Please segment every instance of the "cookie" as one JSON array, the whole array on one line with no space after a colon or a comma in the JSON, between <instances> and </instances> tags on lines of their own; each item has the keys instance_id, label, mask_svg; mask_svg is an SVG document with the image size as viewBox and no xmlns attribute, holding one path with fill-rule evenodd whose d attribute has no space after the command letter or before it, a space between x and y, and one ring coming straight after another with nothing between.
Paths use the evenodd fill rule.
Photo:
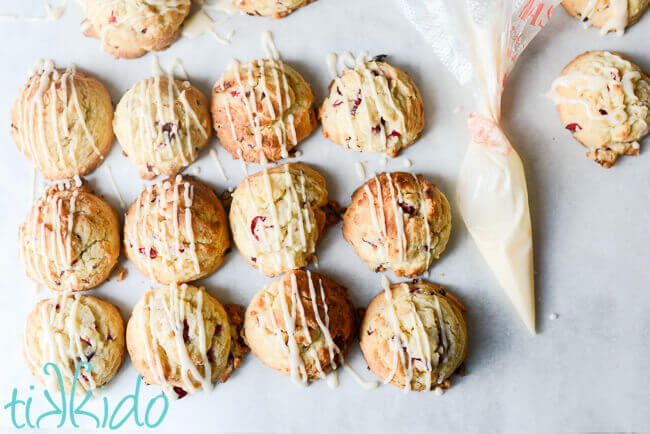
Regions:
<instances>
[{"instance_id":1,"label":"cookie","mask_svg":"<svg viewBox=\"0 0 650 434\"><path fill-rule=\"evenodd\" d=\"M375 272L391 269L398 276L414 277L425 272L431 264L445 249L451 230L451 215L450 206L444 194L421 176L403 172L380 173L353 192L351 204L343 216L343 236L356 252L368 265Z\"/></svg>"},{"instance_id":2,"label":"cookie","mask_svg":"<svg viewBox=\"0 0 650 434\"><path fill-rule=\"evenodd\" d=\"M166 179L147 187L130 206L125 216L124 237L124 246L125 254L141 273L151 280L162 284L190 282L208 276L218 269L230 245L226 214L220 201L209 187L193 178L178 175L174 178Z\"/></svg>"},{"instance_id":3,"label":"cookie","mask_svg":"<svg viewBox=\"0 0 650 434\"><path fill-rule=\"evenodd\" d=\"M650 5L650 0L563 0L562 3L565 9L573 16L579 19L587 26L592 25L601 29L602 34L613 31L620 35L624 32L625 28L637 22L641 16Z\"/></svg>"},{"instance_id":4,"label":"cookie","mask_svg":"<svg viewBox=\"0 0 650 434\"><path fill-rule=\"evenodd\" d=\"M318 243L325 228L326 216L323 208L327 203L327 189L324 177L309 167L300 163L288 163L265 169L244 179L233 193L229 219L235 244L248 263L270 277L278 276L289 270L305 266L313 257Z\"/></svg>"},{"instance_id":5,"label":"cookie","mask_svg":"<svg viewBox=\"0 0 650 434\"><path fill-rule=\"evenodd\" d=\"M136 83L122 98L115 109L114 127L116 136L124 152L138 169L142 178L151 179L160 174L170 176L177 174L196 159L199 153L208 143L212 134L208 100L204 95L187 81L175 80L171 77L156 76Z\"/></svg>"},{"instance_id":6,"label":"cookie","mask_svg":"<svg viewBox=\"0 0 650 434\"><path fill-rule=\"evenodd\" d=\"M242 315L243 307L233 305L225 307L203 289L184 284L180 285L170 284L147 292L137 303L128 322L126 334L127 348L135 369L147 384L160 385L168 397L181 398L200 389L211 390L215 381L225 382L233 370L238 368L247 349L241 338Z\"/></svg>"},{"instance_id":7,"label":"cookie","mask_svg":"<svg viewBox=\"0 0 650 434\"><path fill-rule=\"evenodd\" d=\"M234 62L214 86L212 92L211 111L215 129L221 145L236 159L242 159L248 162L263 163L289 157L291 150L317 127L316 115L313 108L314 96L309 86L298 72L281 61L273 59L260 59L244 64Z\"/></svg>"},{"instance_id":8,"label":"cookie","mask_svg":"<svg viewBox=\"0 0 650 434\"><path fill-rule=\"evenodd\" d=\"M159 51L165 49L179 37L182 23L189 13L191 6L191 0L148 0L144 1L122 0L107 1L103 0L84 0L84 6L88 18L82 22L82 28L85 36L96 38L102 41L104 51L118 58L137 58L149 51Z\"/></svg>"},{"instance_id":9,"label":"cookie","mask_svg":"<svg viewBox=\"0 0 650 434\"><path fill-rule=\"evenodd\" d=\"M52 290L65 292L86 290L95 287L107 279L117 263L120 251L120 228L117 212L105 201L94 194L78 177L76 181L60 182L47 188L42 196L35 203L20 227L19 234L19 256L27 276L35 282Z\"/></svg>"},{"instance_id":10,"label":"cookie","mask_svg":"<svg viewBox=\"0 0 650 434\"><path fill-rule=\"evenodd\" d=\"M244 326L244 337L252 352L260 361L269 367L291 377L294 382L302 384L324 378L326 374L341 365L353 339L356 329L355 310L348 297L346 289L324 275L302 270L293 270L268 285L254 296L245 313Z\"/></svg>"},{"instance_id":11,"label":"cookie","mask_svg":"<svg viewBox=\"0 0 650 434\"><path fill-rule=\"evenodd\" d=\"M56 69L50 60L39 65L20 91L11 111L11 134L18 148L36 167L45 179L52 180L68 179L86 174L95 169L102 161L108 152L113 142L113 110L109 93L102 83L89 74L79 71L72 65L65 69Z\"/></svg>"},{"instance_id":12,"label":"cookie","mask_svg":"<svg viewBox=\"0 0 650 434\"><path fill-rule=\"evenodd\" d=\"M420 280L409 283L403 283L391 285L384 279L384 290L373 299L367 309L360 329L360 344L365 359L370 369L386 383L408 390L426 391L436 388L446 389L450 386L449 378L461 365L467 355L467 333L464 315L465 309L460 302L440 286Z\"/></svg>"},{"instance_id":13,"label":"cookie","mask_svg":"<svg viewBox=\"0 0 650 434\"><path fill-rule=\"evenodd\" d=\"M66 395L84 395L87 391L95 392L108 383L118 372L124 358L125 350L124 323L117 307L93 296L76 295L60 295L53 298L40 301L28 317L23 338L23 352L32 374L52 392L59 391L59 384L56 373L51 364L55 365L60 372L63 387ZM77 368L80 370L75 384L74 378Z\"/></svg>"},{"instance_id":14,"label":"cookie","mask_svg":"<svg viewBox=\"0 0 650 434\"><path fill-rule=\"evenodd\" d=\"M299 8L308 4L316 0L233 0L233 4L246 14L257 16L270 16L274 18L282 18Z\"/></svg>"},{"instance_id":15,"label":"cookie","mask_svg":"<svg viewBox=\"0 0 650 434\"><path fill-rule=\"evenodd\" d=\"M587 157L607 168L612 166L620 155L638 155L640 151L639 141L648 133L650 121L650 76L627 58L618 53L605 51L595 51L582 54L565 67L559 77L553 82L550 95L556 104L561 121L579 142L588 149Z\"/></svg>"},{"instance_id":16,"label":"cookie","mask_svg":"<svg viewBox=\"0 0 650 434\"><path fill-rule=\"evenodd\" d=\"M319 116L323 129L323 135L338 144L352 150L376 153L381 152L392 157L397 156L401 149L408 147L418 138L425 125L423 105L419 90L408 75L399 69L383 61L384 56L379 56L370 61L359 61L354 68L345 70L341 76L334 78L329 88L329 95L325 100L319 110Z\"/></svg>"}]
</instances>

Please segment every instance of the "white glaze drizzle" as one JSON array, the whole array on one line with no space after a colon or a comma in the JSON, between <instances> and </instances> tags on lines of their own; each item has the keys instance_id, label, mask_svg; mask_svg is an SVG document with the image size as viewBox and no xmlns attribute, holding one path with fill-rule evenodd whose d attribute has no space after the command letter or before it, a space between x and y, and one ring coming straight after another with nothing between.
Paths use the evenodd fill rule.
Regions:
<instances>
[{"instance_id":1,"label":"white glaze drizzle","mask_svg":"<svg viewBox=\"0 0 650 434\"><path fill-rule=\"evenodd\" d=\"M127 207L118 188L114 179L110 166L107 164L104 166L108 176L113 189L118 199L121 209L123 210Z\"/></svg>"},{"instance_id":2,"label":"white glaze drizzle","mask_svg":"<svg viewBox=\"0 0 650 434\"><path fill-rule=\"evenodd\" d=\"M228 178L222 165L218 157L218 155L215 149L210 149L210 154L216 165L222 177L223 177L227 182Z\"/></svg>"},{"instance_id":3,"label":"white glaze drizzle","mask_svg":"<svg viewBox=\"0 0 650 434\"><path fill-rule=\"evenodd\" d=\"M166 395L170 397L177 396L164 374L160 357L159 343L161 330L156 329L151 318L152 313L155 308L161 308L169 326L172 331L184 390L190 393L194 393L198 390L194 382L199 382L201 388L208 391L213 389L211 367L207 354L209 349L207 345L205 325L203 317L203 302L204 290L200 287L197 294L196 317L196 323L198 338L198 347L202 362L203 371L202 373L192 360L183 336L184 328L186 324L185 299L187 285L183 284L179 286L174 283L157 293L151 290L145 294L145 304L144 311L147 318L142 328L145 351L145 358L150 370L156 374L157 379ZM157 299L161 302L163 306L158 306L153 302ZM148 342L150 337L153 342Z\"/></svg>"},{"instance_id":4,"label":"white glaze drizzle","mask_svg":"<svg viewBox=\"0 0 650 434\"><path fill-rule=\"evenodd\" d=\"M635 108L639 103L639 98L635 93L633 79L639 80L637 86L649 88L648 83L641 79L641 74L637 71L629 71L621 75L619 68L615 66L611 66L592 58L591 64L597 71L593 73L584 73L577 71L572 71L555 79L547 95L558 105L569 103L583 105L588 118L592 120L603 120L614 126L622 124L630 120L641 122L647 127L644 117L638 116ZM600 107L596 106L585 97L567 98L558 92L558 88L575 88L577 95L583 95L587 91L602 95L607 95L616 86L620 87L624 94L625 106L614 109L609 108L603 112ZM604 55L613 59L614 63L619 62L629 68L633 66L630 62L615 54L605 51Z\"/></svg>"}]
</instances>

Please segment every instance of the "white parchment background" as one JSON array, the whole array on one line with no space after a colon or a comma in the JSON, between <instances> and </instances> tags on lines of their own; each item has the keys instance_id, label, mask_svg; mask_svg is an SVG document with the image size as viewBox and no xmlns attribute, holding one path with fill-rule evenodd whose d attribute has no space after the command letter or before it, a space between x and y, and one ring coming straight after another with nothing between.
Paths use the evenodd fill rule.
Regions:
<instances>
[{"instance_id":1,"label":"white parchment background","mask_svg":"<svg viewBox=\"0 0 650 434\"><path fill-rule=\"evenodd\" d=\"M525 51L507 82L502 115L505 131L522 158L527 173L534 233L539 334L533 337L525 330L485 265L456 212L448 249L431 269L431 280L449 287L467 306L470 349L464 378L454 378L454 386L440 398L432 393L404 393L389 385L370 392L359 387L349 375L341 373L341 386L333 391L322 381L302 389L250 356L226 384L217 386L213 392L194 395L173 403L161 429L171 432L460 432L636 431L650 429L650 314L650 224L650 163L647 140L640 157L623 157L614 168L606 171L584 157L584 151L561 126L552 104L542 95L563 66L586 49L619 50L650 71L650 14L621 37L600 37L596 29L585 30L560 7L549 24ZM383 54L413 77L424 97L427 126L424 135L402 155L415 163L412 169L434 181L453 201L454 181L469 137L464 123L471 106L471 93L457 85L392 0L320 0L282 20L235 16L220 31L236 30L231 46L220 46L209 34L197 40L180 40L159 56L164 67L175 57L181 58L194 84L207 94L233 56L246 62L262 55L259 32L271 29L284 59L302 73L321 102L329 84L325 61L326 53L366 49L373 54ZM35 295L17 260L17 229L29 207L31 167L15 146L9 134L9 110L35 58L52 58L60 66L72 61L107 84L115 103L133 83L151 74L151 56L120 62L99 50L99 42L82 37L78 24L84 16L78 6L70 6L61 20L47 23L0 22L0 138L3 148L0 175L0 272L4 279L0 296L0 347L3 353L0 380L0 427L11 428L9 413L2 409L16 386L24 399L35 383L34 400L42 403L41 386L30 376L20 349L25 318L44 291ZM380 171L379 156L346 151L323 138L319 129L300 146L304 160L326 176L331 197L345 205L359 183L354 163L367 160L366 171ZM339 226L331 229L318 249L321 270L348 287L355 303L364 307L380 289L379 276L371 272L343 240ZM202 282L221 301L245 304L269 279L247 265L235 249L219 271ZM120 283L113 278L91 293L118 305L124 318L150 284L125 260L128 278ZM219 191L236 186L243 176L241 166L220 148L218 153L230 179L224 181L207 152L194 164L202 169L198 177ZM142 189L137 174L116 143L107 161L128 204ZM107 391L111 405L133 390L136 374L128 359ZM43 14L42 1L1 2L0 13ZM103 166L88 177L92 186L120 209ZM370 379L356 343L348 360ZM404 170L403 157L389 162L389 170ZM150 386L143 393L147 399L159 392ZM553 311L560 315L554 322L547 318ZM138 429L131 421L123 429Z\"/></svg>"}]
</instances>

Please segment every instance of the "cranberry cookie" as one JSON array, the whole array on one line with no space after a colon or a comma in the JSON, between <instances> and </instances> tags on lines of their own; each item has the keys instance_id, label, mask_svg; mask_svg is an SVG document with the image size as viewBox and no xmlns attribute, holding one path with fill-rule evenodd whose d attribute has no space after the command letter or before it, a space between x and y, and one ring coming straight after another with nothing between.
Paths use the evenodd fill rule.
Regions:
<instances>
[{"instance_id":1,"label":"cranberry cookie","mask_svg":"<svg viewBox=\"0 0 650 434\"><path fill-rule=\"evenodd\" d=\"M19 149L37 168L47 180L58 180L71 178L89 173L99 165L108 152L113 142L113 110L109 93L101 83L89 74L78 71L73 64L66 69L56 69L50 60L38 65L35 72L20 91L11 111L11 130L12 136Z\"/></svg>"},{"instance_id":2,"label":"cranberry cookie","mask_svg":"<svg viewBox=\"0 0 650 434\"><path fill-rule=\"evenodd\" d=\"M269 277L277 276L289 270L303 267L312 259L317 245L325 228L326 215L323 209L327 203L328 194L324 177L306 165L298 163L287 163L263 170L244 179L233 193L230 211L230 223L234 241L240 252L251 266L258 268Z\"/></svg>"},{"instance_id":3,"label":"cranberry cookie","mask_svg":"<svg viewBox=\"0 0 650 434\"><path fill-rule=\"evenodd\" d=\"M95 392L110 381L119 370L124 358L125 350L124 324L119 311L114 305L91 296L81 295L62 295L39 302L28 317L23 339L23 352L32 374L51 391L58 391L59 385L56 373L49 364L55 365L59 370L65 394L84 395L87 391ZM78 368L79 372L76 384L73 379Z\"/></svg>"},{"instance_id":4,"label":"cranberry cookie","mask_svg":"<svg viewBox=\"0 0 650 434\"><path fill-rule=\"evenodd\" d=\"M211 107L214 126L221 145L235 158L255 163L264 163L288 157L293 148L316 128L317 124L316 116L313 108L314 96L309 86L298 72L280 60L270 59L261 59L244 64L234 63L230 68L213 87Z\"/></svg>"},{"instance_id":5,"label":"cranberry cookie","mask_svg":"<svg viewBox=\"0 0 650 434\"><path fill-rule=\"evenodd\" d=\"M225 382L233 370L239 367L247 348L240 337L243 307L234 305L224 306L203 289L192 286L171 284L167 286L148 291L136 305L128 322L126 334L127 348L135 369L143 378L146 383L160 385L167 396L181 398L200 389L211 390L215 381Z\"/></svg>"},{"instance_id":6,"label":"cranberry cookie","mask_svg":"<svg viewBox=\"0 0 650 434\"><path fill-rule=\"evenodd\" d=\"M208 276L218 269L230 244L226 214L220 201L209 187L193 178L178 175L174 178L166 179L146 188L131 205L125 215L124 234L124 248L126 255L139 271L153 281L164 284L189 282Z\"/></svg>"},{"instance_id":7,"label":"cranberry cookie","mask_svg":"<svg viewBox=\"0 0 650 434\"><path fill-rule=\"evenodd\" d=\"M352 202L343 216L343 235L346 241L351 244L355 251L369 266L370 270L379 271L391 268L397 276L415 277L425 272L431 264L445 249L451 230L451 213L449 204L444 194L421 176L403 172L381 173L357 189L352 196Z\"/></svg>"},{"instance_id":8,"label":"cranberry cookie","mask_svg":"<svg viewBox=\"0 0 650 434\"><path fill-rule=\"evenodd\" d=\"M182 23L189 13L191 6L191 0L90 0L84 0L84 6L88 17L82 24L85 36L97 38L103 42L103 50L117 58L137 58L149 51L159 51L165 49L179 37Z\"/></svg>"},{"instance_id":9,"label":"cranberry cookie","mask_svg":"<svg viewBox=\"0 0 650 434\"><path fill-rule=\"evenodd\" d=\"M384 291L380 293L372 300L365 313L360 332L361 349L370 369L384 381L402 389L424 391L436 388L447 389L450 384L449 378L461 365L467 355L467 333L464 315L465 307L442 287L421 280L412 282L392 285L384 278Z\"/></svg>"},{"instance_id":10,"label":"cranberry cookie","mask_svg":"<svg viewBox=\"0 0 650 434\"><path fill-rule=\"evenodd\" d=\"M175 80L171 77L162 77L156 76L137 83L123 96L116 108L114 122L115 133L126 155L139 170L141 177L151 180L159 174L170 176L177 174L196 159L199 153L209 142L212 133L208 99L187 81Z\"/></svg>"},{"instance_id":11,"label":"cranberry cookie","mask_svg":"<svg viewBox=\"0 0 650 434\"><path fill-rule=\"evenodd\" d=\"M348 297L346 289L324 275L301 270L294 270L268 285L254 296L246 311L244 323L244 337L253 354L266 365L275 370L292 377L293 381L302 384L324 378L327 373L341 365L354 337L356 326L355 311Z\"/></svg>"},{"instance_id":12,"label":"cranberry cookie","mask_svg":"<svg viewBox=\"0 0 650 434\"><path fill-rule=\"evenodd\" d=\"M120 250L120 229L117 211L79 180L75 181L60 182L47 188L42 197L36 201L20 228L19 237L19 256L27 276L35 282L52 290L65 292L86 290L95 287L107 279L116 265Z\"/></svg>"},{"instance_id":13,"label":"cranberry cookie","mask_svg":"<svg viewBox=\"0 0 650 434\"><path fill-rule=\"evenodd\" d=\"M561 121L579 142L588 149L587 156L606 168L611 167L620 155L638 155L640 151L639 141L648 133L650 121L650 76L631 61L618 53L605 51L595 51L582 54L565 67L561 74L553 83L550 95L556 104Z\"/></svg>"},{"instance_id":14,"label":"cranberry cookie","mask_svg":"<svg viewBox=\"0 0 650 434\"><path fill-rule=\"evenodd\" d=\"M358 61L353 69L345 69L341 76L334 79L329 88L330 93L318 111L323 129L323 135L336 143L349 149L376 153L381 152L392 157L397 156L401 149L409 147L419 136L425 124L423 106L419 90L408 75L399 69L383 61L384 56L380 56L370 61Z\"/></svg>"}]
</instances>

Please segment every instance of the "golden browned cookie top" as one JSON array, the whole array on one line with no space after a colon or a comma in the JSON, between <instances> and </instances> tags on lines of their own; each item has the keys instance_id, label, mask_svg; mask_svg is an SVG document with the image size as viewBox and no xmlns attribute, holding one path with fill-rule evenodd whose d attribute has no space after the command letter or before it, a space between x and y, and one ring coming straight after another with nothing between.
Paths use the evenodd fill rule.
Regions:
<instances>
[{"instance_id":1,"label":"golden browned cookie top","mask_svg":"<svg viewBox=\"0 0 650 434\"><path fill-rule=\"evenodd\" d=\"M124 238L125 253L143 275L159 283L179 283L197 280L213 273L221 264L230 244L226 214L220 201L209 187L194 178L178 175L147 187L131 205L125 215Z\"/></svg>"},{"instance_id":2,"label":"golden browned cookie top","mask_svg":"<svg viewBox=\"0 0 650 434\"><path fill-rule=\"evenodd\" d=\"M450 387L448 379L461 365L467 355L467 333L462 304L442 287L421 280L408 283L390 285L385 276L382 280L384 288L371 302L366 311L360 331L361 348L370 369L384 381L406 390L431 390L438 387L443 389Z\"/></svg>"},{"instance_id":3,"label":"golden browned cookie top","mask_svg":"<svg viewBox=\"0 0 650 434\"><path fill-rule=\"evenodd\" d=\"M253 354L268 366L292 378L297 383L305 383L325 377L327 373L341 365L354 337L356 326L354 309L348 297L346 289L324 275L302 270L294 270L268 285L254 296L246 311L244 325L244 337Z\"/></svg>"}]
</instances>

